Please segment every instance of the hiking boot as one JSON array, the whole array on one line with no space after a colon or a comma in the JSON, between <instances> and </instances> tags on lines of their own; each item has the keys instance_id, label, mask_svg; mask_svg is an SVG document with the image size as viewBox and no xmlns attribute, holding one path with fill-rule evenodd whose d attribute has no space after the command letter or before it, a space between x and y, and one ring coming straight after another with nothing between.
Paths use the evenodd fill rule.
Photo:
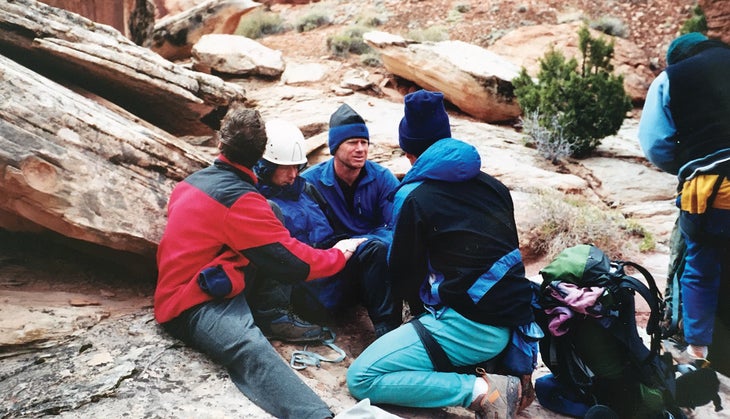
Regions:
<instances>
[{"instance_id":1,"label":"hiking boot","mask_svg":"<svg viewBox=\"0 0 730 419\"><path fill-rule=\"evenodd\" d=\"M474 410L476 419L512 419L520 408L522 397L522 387L520 378L512 376L493 374L488 374L482 370L481 372L481 378L487 382L488 388L487 392L477 397L468 408Z\"/></svg>"},{"instance_id":2,"label":"hiking boot","mask_svg":"<svg viewBox=\"0 0 730 419\"><path fill-rule=\"evenodd\" d=\"M678 365L691 365L698 368L709 366L709 362L704 355L693 351L691 345L687 345L687 348L678 353L672 351L672 356Z\"/></svg>"},{"instance_id":3,"label":"hiking boot","mask_svg":"<svg viewBox=\"0 0 730 419\"><path fill-rule=\"evenodd\" d=\"M291 342L303 342L318 341L324 339L324 332L321 326L310 323L300 318L291 311L279 310L275 310L273 317L269 312L265 316L266 320L258 322L260 328L265 336L270 339Z\"/></svg>"}]
</instances>

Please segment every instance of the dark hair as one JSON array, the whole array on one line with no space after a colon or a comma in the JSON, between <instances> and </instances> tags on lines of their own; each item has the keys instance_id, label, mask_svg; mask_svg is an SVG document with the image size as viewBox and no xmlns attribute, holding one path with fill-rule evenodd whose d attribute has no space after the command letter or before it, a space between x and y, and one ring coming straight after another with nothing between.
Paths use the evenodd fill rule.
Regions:
<instances>
[{"instance_id":1,"label":"dark hair","mask_svg":"<svg viewBox=\"0 0 730 419\"><path fill-rule=\"evenodd\" d=\"M238 106L230 109L221 122L221 127L218 133L221 153L231 161L242 165L251 169L263 155L267 140L264 121L258 111Z\"/></svg>"}]
</instances>

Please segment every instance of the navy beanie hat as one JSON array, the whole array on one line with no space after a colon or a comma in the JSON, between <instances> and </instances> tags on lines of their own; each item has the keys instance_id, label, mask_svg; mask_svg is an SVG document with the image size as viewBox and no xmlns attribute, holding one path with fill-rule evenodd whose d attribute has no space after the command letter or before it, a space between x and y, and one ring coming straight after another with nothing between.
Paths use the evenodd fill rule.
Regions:
<instances>
[{"instance_id":1,"label":"navy beanie hat","mask_svg":"<svg viewBox=\"0 0 730 419\"><path fill-rule=\"evenodd\" d=\"M349 106L343 103L330 117L329 126L329 134L328 143L331 155L334 155L340 144L345 141L352 138L365 138L369 141L369 131L362 117Z\"/></svg>"},{"instance_id":2,"label":"navy beanie hat","mask_svg":"<svg viewBox=\"0 0 730 419\"><path fill-rule=\"evenodd\" d=\"M433 92L425 90L420 90L404 96L404 117L400 120L399 131L399 145L405 152L419 156L429 147L438 140L451 137L449 118L446 112L443 101L444 95L440 92Z\"/></svg>"},{"instance_id":3,"label":"navy beanie hat","mask_svg":"<svg viewBox=\"0 0 730 419\"><path fill-rule=\"evenodd\" d=\"M691 32L674 39L669 46L667 51L666 60L668 65L674 64L693 55L693 48L698 44L709 39L704 34L697 32Z\"/></svg>"}]
</instances>

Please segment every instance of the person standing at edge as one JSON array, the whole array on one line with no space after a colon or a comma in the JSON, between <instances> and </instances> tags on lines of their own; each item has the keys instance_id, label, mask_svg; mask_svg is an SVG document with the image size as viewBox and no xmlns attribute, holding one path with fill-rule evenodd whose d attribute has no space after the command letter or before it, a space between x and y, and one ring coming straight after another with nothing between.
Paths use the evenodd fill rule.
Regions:
<instances>
[{"instance_id":1,"label":"person standing at edge","mask_svg":"<svg viewBox=\"0 0 730 419\"><path fill-rule=\"evenodd\" d=\"M221 153L212 165L190 175L174 188L168 204L168 221L157 252L158 278L154 299L155 318L167 332L207 355L213 360L227 368L231 378L239 390L262 409L279 418L303 418L320 419L334 416L327 405L299 378L274 349L256 325L248 301L257 299L252 291L271 277L294 282L335 274L340 271L360 240L342 240L326 251L315 249L294 239L274 214L266 199L255 190L256 179L251 167L261 158L267 140L262 119L258 111L237 107L230 109L224 118L219 133L219 146Z\"/></svg>"},{"instance_id":2,"label":"person standing at edge","mask_svg":"<svg viewBox=\"0 0 730 419\"><path fill-rule=\"evenodd\" d=\"M328 146L333 157L302 172L301 176L316 188L328 205L328 216L338 234L344 234L354 237L367 237L368 241L358 248L354 257L360 261L359 265L364 266L373 254L380 255L375 258L384 259L392 237L392 202L389 198L399 183L396 177L386 168L368 159L368 152L370 141L369 131L363 118L347 104L342 104L331 116L329 121ZM402 316L402 303L396 300L390 309L389 321L376 325L375 336L380 336L401 324ZM388 284L393 278L388 275Z\"/></svg>"},{"instance_id":3,"label":"person standing at edge","mask_svg":"<svg viewBox=\"0 0 730 419\"><path fill-rule=\"evenodd\" d=\"M316 248L328 248L343 236L335 231L331 224L337 224L327 218L326 211L329 205L323 201L318 192L298 173L308 164L302 132L293 124L281 119L273 119L266 122L268 142L263 157L253 169L259 178L258 188L260 192L281 211L284 224L295 238ZM401 322L401 307L395 310L388 276L385 246L369 246L367 242L361 245L367 247L364 251L356 251L357 256L350 258L344 270L333 276L295 285L290 292L295 312L311 322L331 322L341 311L361 302L367 310L377 336L398 326Z\"/></svg>"},{"instance_id":4,"label":"person standing at edge","mask_svg":"<svg viewBox=\"0 0 730 419\"><path fill-rule=\"evenodd\" d=\"M394 281L394 291L407 302L413 315L443 350L454 366L471 366L494 358L508 346L512 329L526 325L537 328L534 335L543 336L534 321L532 308L533 288L524 274L510 192L501 182L481 171L481 159L475 147L451 137L449 120L444 107L442 93L420 90L405 96L405 114L399 125L399 143L412 165L395 194L394 207L395 226L388 261ZM510 418L534 400L530 378L485 373L481 376L437 370L412 321L376 340L350 366L347 376L348 389L356 399L370 398L371 402L414 407L463 406L475 411L477 417ZM527 360L526 369L532 372L534 365Z\"/></svg>"},{"instance_id":5,"label":"person standing at edge","mask_svg":"<svg viewBox=\"0 0 730 419\"><path fill-rule=\"evenodd\" d=\"M700 33L694 32L677 37L669 46L666 59L668 65L650 85L640 119L638 135L640 144L648 160L661 169L678 177L678 196L676 202L680 210L678 225L686 245L683 274L680 279L684 339L689 344L680 361L704 361L708 356L708 347L712 342L724 254L730 246L730 131L730 45L711 39Z\"/></svg>"}]
</instances>

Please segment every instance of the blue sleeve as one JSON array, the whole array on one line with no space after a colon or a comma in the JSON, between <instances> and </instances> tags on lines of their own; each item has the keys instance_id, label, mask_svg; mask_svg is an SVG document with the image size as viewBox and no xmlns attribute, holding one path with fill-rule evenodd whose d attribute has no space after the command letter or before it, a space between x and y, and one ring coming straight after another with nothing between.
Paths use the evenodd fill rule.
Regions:
<instances>
[{"instance_id":1,"label":"blue sleeve","mask_svg":"<svg viewBox=\"0 0 730 419\"><path fill-rule=\"evenodd\" d=\"M677 142L675 138L676 130L671 114L670 107L669 82L666 72L662 72L651 84L647 93L639 124L638 135L640 145L647 159L659 168L669 173L677 174L680 166L676 158Z\"/></svg>"},{"instance_id":2,"label":"blue sleeve","mask_svg":"<svg viewBox=\"0 0 730 419\"><path fill-rule=\"evenodd\" d=\"M383 185L381 193L381 212L387 228L392 228L395 221L393 218L393 201L392 199L393 191L398 187L399 183L398 179L394 176L390 170L386 169L386 173L383 177Z\"/></svg>"}]
</instances>

